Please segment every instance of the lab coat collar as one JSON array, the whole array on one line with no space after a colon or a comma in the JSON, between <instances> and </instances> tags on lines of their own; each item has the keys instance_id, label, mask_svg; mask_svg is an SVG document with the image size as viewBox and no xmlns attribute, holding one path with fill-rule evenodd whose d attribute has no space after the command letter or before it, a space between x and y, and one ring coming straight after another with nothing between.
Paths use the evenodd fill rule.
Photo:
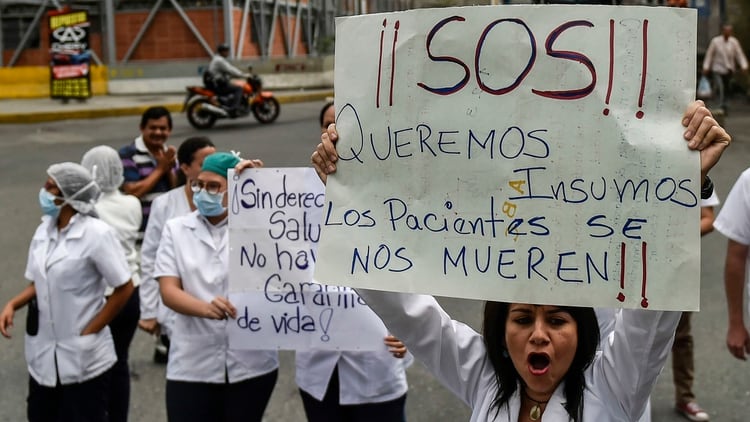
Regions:
<instances>
[{"instance_id":1,"label":"lab coat collar","mask_svg":"<svg viewBox=\"0 0 750 422\"><path fill-rule=\"evenodd\" d=\"M555 391L547 404L541 420L558 421L566 421L570 419L566 409L565 408L566 401L564 395L564 382L561 382Z\"/></svg>"},{"instance_id":2,"label":"lab coat collar","mask_svg":"<svg viewBox=\"0 0 750 422\"><path fill-rule=\"evenodd\" d=\"M228 236L228 229L224 232L220 245L214 245L213 239L209 231L208 226L210 223L196 210L191 213L189 218L183 219L184 226L194 231L196 237L215 251L222 251L227 244L224 237ZM227 224L225 221L220 224Z\"/></svg>"},{"instance_id":3,"label":"lab coat collar","mask_svg":"<svg viewBox=\"0 0 750 422\"><path fill-rule=\"evenodd\" d=\"M70 220L68 226L63 229L61 234L57 229L57 219L46 215L42 217L43 224L46 224L44 237L40 239L43 243L43 247L37 249L37 256L38 262L45 262L44 268L45 270L68 256L68 251L66 245L67 240L78 239L84 236L84 226L80 221L86 217L76 213ZM47 260L47 255L53 239L59 244L54 250L52 255ZM64 236L66 241L60 243L60 239Z\"/></svg>"},{"instance_id":4,"label":"lab coat collar","mask_svg":"<svg viewBox=\"0 0 750 422\"><path fill-rule=\"evenodd\" d=\"M564 382L561 382L550 398L541 417L540 421L566 421L570 420L569 416L565 407L564 386ZM523 386L520 382L513 396L509 402L511 419L517 421L520 410L521 400L521 390Z\"/></svg>"}]
</instances>

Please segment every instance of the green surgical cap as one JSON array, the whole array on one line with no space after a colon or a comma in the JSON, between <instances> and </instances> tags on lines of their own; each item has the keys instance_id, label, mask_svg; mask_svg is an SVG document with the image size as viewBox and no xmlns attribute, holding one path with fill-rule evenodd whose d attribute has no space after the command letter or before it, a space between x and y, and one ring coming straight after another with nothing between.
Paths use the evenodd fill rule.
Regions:
<instances>
[{"instance_id":1,"label":"green surgical cap","mask_svg":"<svg viewBox=\"0 0 750 422\"><path fill-rule=\"evenodd\" d=\"M227 179L227 171L233 168L241 161L239 157L233 154L224 152L217 152L206 157L203 162L201 171L207 171L212 172L221 176Z\"/></svg>"}]
</instances>

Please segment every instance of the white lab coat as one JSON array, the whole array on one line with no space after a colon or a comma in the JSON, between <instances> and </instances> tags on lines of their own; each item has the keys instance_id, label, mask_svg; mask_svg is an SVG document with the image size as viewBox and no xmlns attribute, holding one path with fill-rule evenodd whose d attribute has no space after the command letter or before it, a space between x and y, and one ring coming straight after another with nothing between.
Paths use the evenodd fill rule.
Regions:
<instances>
[{"instance_id":1,"label":"white lab coat","mask_svg":"<svg viewBox=\"0 0 750 422\"><path fill-rule=\"evenodd\" d=\"M124 251L129 268L131 272L131 278L135 288L140 284L140 276L138 258L138 252L135 246L142 219L142 210L140 201L137 197L130 195L126 195L116 190L109 192L103 192L97 201L95 207L100 219L114 228L117 236ZM111 289L107 289L106 296L112 293Z\"/></svg>"},{"instance_id":2,"label":"white lab coat","mask_svg":"<svg viewBox=\"0 0 750 422\"><path fill-rule=\"evenodd\" d=\"M405 343L417 360L421 361L443 384L472 408L471 421L517 421L521 402L519 388L510 400L508 406L500 408L497 413L490 407L497 393L494 369L488 359L482 336L465 324L452 320L432 296L384 292L358 289L358 293L381 318L390 331ZM612 335L585 374L587 388L583 397L584 407L583 422L632 422L642 414L649 396L669 354L675 330L680 317L680 312L623 310ZM570 421L564 406L563 382L550 398L541 420L545 422L557 422Z\"/></svg>"},{"instance_id":3,"label":"white lab coat","mask_svg":"<svg viewBox=\"0 0 750 422\"><path fill-rule=\"evenodd\" d=\"M177 313L174 328L171 336L167 372L167 380L224 384L227 378L230 384L266 374L278 368L278 353L274 351L229 350L226 326L232 320L214 320L184 315ZM229 259L228 232L226 223L222 228L221 241L216 245L207 226L209 222L196 211L184 216L169 220L166 224L158 250L153 277L171 276L180 278L184 291L201 300L209 302L217 296L227 297Z\"/></svg>"},{"instance_id":4,"label":"white lab coat","mask_svg":"<svg viewBox=\"0 0 750 422\"><path fill-rule=\"evenodd\" d=\"M408 388L405 370L407 363L404 359L396 359L383 344L383 351L330 351L326 350L296 351L296 372L295 376L298 387L318 400L322 401L336 365L338 365L339 393L339 405L355 405L369 403L380 403L396 399L406 394Z\"/></svg>"},{"instance_id":5,"label":"white lab coat","mask_svg":"<svg viewBox=\"0 0 750 422\"><path fill-rule=\"evenodd\" d=\"M155 198L151 205L149 217L141 248L141 267L142 283L139 290L141 319L147 319L156 318L163 327L165 334L169 335L174 324L175 313L161 302L158 283L153 276L154 265L164 226L169 219L189 214L191 210L184 189L184 185L171 190L166 193Z\"/></svg>"},{"instance_id":6,"label":"white lab coat","mask_svg":"<svg viewBox=\"0 0 750 422\"><path fill-rule=\"evenodd\" d=\"M108 325L96 334L81 336L81 332L101 310L105 303L104 293L106 287L116 288L128 282L131 275L122 249L113 229L101 220L77 213L62 231L57 230L56 219L44 216L33 237L29 249L25 277L34 283L39 312L39 327L37 335L25 335L25 352L29 373L40 385L55 387L59 376L60 383L64 385L83 382L95 378L110 368L117 360L111 335Z\"/></svg>"},{"instance_id":7,"label":"white lab coat","mask_svg":"<svg viewBox=\"0 0 750 422\"><path fill-rule=\"evenodd\" d=\"M739 176L730 191L717 217L713 224L714 228L727 238L744 245L750 245L750 167ZM746 285L745 290L746 311L750 316L750 270L750 254L746 259L746 270L745 275Z\"/></svg>"},{"instance_id":8,"label":"white lab coat","mask_svg":"<svg viewBox=\"0 0 750 422\"><path fill-rule=\"evenodd\" d=\"M621 309L617 308L594 308L597 317L600 334L600 345L599 350L602 350L609 341L611 341L610 338L613 334L617 319L621 313ZM651 422L651 405L650 398L647 402L645 409L641 417L636 420L639 422Z\"/></svg>"}]
</instances>

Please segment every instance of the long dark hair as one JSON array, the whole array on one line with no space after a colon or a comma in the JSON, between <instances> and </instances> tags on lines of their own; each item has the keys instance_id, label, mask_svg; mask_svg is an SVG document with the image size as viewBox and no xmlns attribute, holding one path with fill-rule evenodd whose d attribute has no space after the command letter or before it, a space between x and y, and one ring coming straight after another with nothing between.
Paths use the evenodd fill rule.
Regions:
<instances>
[{"instance_id":1,"label":"long dark hair","mask_svg":"<svg viewBox=\"0 0 750 422\"><path fill-rule=\"evenodd\" d=\"M599 342L600 335L596 316L592 308L559 306L561 310L567 311L577 323L578 341L575 356L563 380L565 384L564 391L565 401L565 408L571 419L576 422L581 421L583 412L583 393L586 387L584 372L593 361ZM501 407L506 406L518 387L522 380L506 351L505 335L510 303L488 301L485 305L483 325L483 336L489 359L495 371L495 377L498 387L498 391L489 410L498 412Z\"/></svg>"},{"instance_id":2,"label":"long dark hair","mask_svg":"<svg viewBox=\"0 0 750 422\"><path fill-rule=\"evenodd\" d=\"M189 165L194 161L196 152L206 147L216 147L209 138L205 136L194 136L196 137L191 137L182 142L177 151L177 157L178 163ZM182 186L187 182L187 178L181 169L178 169L177 176L177 186Z\"/></svg>"}]
</instances>

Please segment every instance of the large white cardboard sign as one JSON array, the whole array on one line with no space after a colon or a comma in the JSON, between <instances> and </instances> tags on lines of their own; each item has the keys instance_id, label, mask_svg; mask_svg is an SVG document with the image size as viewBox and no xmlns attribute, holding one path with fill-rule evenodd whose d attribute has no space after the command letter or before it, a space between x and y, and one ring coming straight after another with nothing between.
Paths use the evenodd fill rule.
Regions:
<instances>
[{"instance_id":1,"label":"large white cardboard sign","mask_svg":"<svg viewBox=\"0 0 750 422\"><path fill-rule=\"evenodd\" d=\"M697 310L699 305L699 156L687 148L680 119L694 95L696 11L674 7L538 6L491 6L421 10L337 19L335 77L339 161L337 173L328 178L323 231L315 277L348 286L504 301L654 309Z\"/></svg>"},{"instance_id":2,"label":"large white cardboard sign","mask_svg":"<svg viewBox=\"0 0 750 422\"><path fill-rule=\"evenodd\" d=\"M238 318L228 325L230 348L236 349L351 350L385 350L383 339L387 333L385 326L351 288L325 285L313 281L312 276L321 229L321 217L324 200L323 186L312 168L308 168L247 169L236 177L230 172L230 205L229 230L230 256L229 299L238 310Z\"/></svg>"}]
</instances>

